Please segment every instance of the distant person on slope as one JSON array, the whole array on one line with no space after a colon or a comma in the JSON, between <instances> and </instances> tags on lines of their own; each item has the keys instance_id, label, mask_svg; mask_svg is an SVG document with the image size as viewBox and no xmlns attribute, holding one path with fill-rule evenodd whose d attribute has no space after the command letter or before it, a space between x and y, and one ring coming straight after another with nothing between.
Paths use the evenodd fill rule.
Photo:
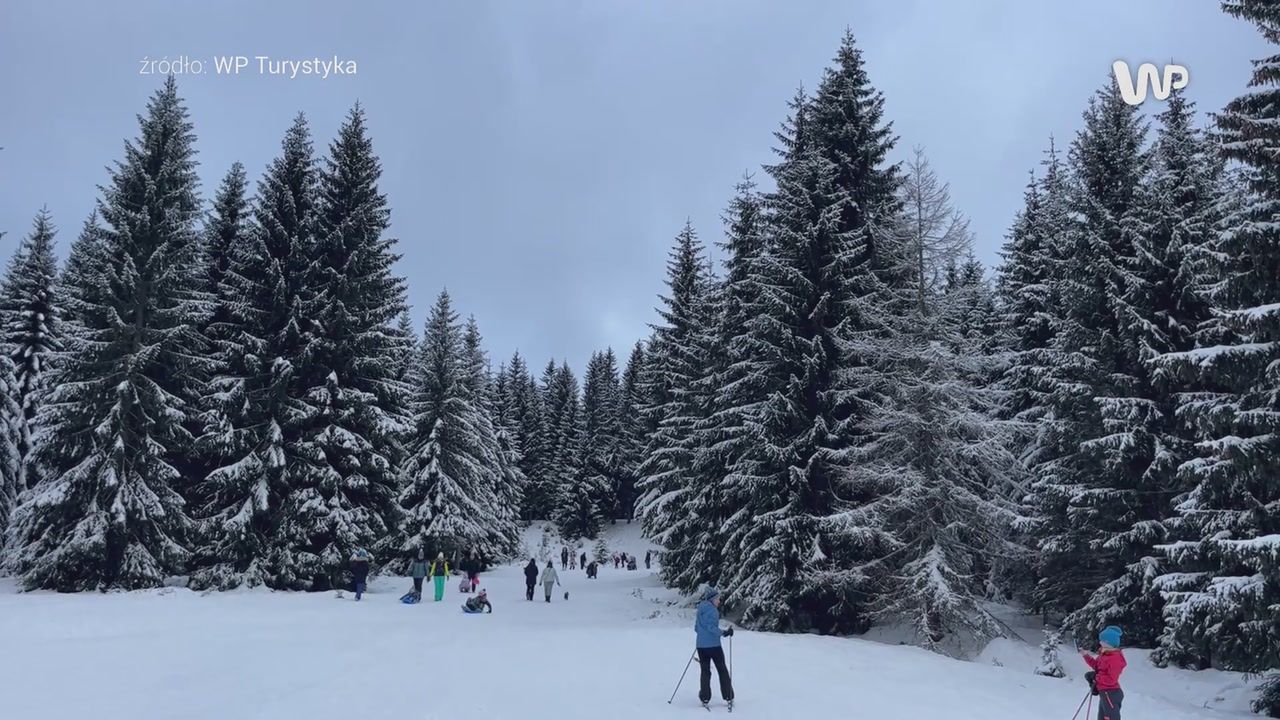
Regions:
<instances>
[{"instance_id":1,"label":"distant person on slope","mask_svg":"<svg viewBox=\"0 0 1280 720\"><path fill-rule=\"evenodd\" d=\"M651 551L646 550L645 559L644 561L646 570L650 570L651 556Z\"/></svg>"},{"instance_id":2,"label":"distant person on slope","mask_svg":"<svg viewBox=\"0 0 1280 720\"><path fill-rule=\"evenodd\" d=\"M461 568L465 572L470 585L470 591L474 593L479 583L479 574L481 570L481 564L473 549L463 562Z\"/></svg>"},{"instance_id":3,"label":"distant person on slope","mask_svg":"<svg viewBox=\"0 0 1280 720\"><path fill-rule=\"evenodd\" d=\"M350 559L350 567L353 578L353 588L355 592L355 600L359 601L366 588L366 582L370 567L371 557L367 551L362 548L355 550Z\"/></svg>"},{"instance_id":4,"label":"distant person on slope","mask_svg":"<svg viewBox=\"0 0 1280 720\"><path fill-rule=\"evenodd\" d=\"M526 597L528 601L532 601L539 571L535 559L531 558L528 564L524 567L524 572L526 580Z\"/></svg>"},{"instance_id":5,"label":"distant person on slope","mask_svg":"<svg viewBox=\"0 0 1280 720\"><path fill-rule=\"evenodd\" d=\"M545 600L547 603L551 602L552 587L559 584L558 577L553 562L548 561L547 565L542 574L542 581L545 593Z\"/></svg>"},{"instance_id":6,"label":"distant person on slope","mask_svg":"<svg viewBox=\"0 0 1280 720\"><path fill-rule=\"evenodd\" d=\"M1098 720L1121 720L1121 710L1124 694L1119 683L1119 677L1125 668L1127 663L1120 649L1122 630L1117 626L1108 626L1099 633L1099 653L1096 657L1081 649L1082 660L1095 672L1094 685L1100 695Z\"/></svg>"},{"instance_id":7,"label":"distant person on slope","mask_svg":"<svg viewBox=\"0 0 1280 720\"><path fill-rule=\"evenodd\" d=\"M434 598L436 602L443 600L445 589L445 584L450 571L448 563L445 559L443 552L439 552L437 557L431 564L429 571L433 579L434 587Z\"/></svg>"},{"instance_id":8,"label":"distant person on slope","mask_svg":"<svg viewBox=\"0 0 1280 720\"><path fill-rule=\"evenodd\" d=\"M587 565L587 557L585 552L583 552L578 560L581 568L586 569Z\"/></svg>"},{"instance_id":9,"label":"distant person on slope","mask_svg":"<svg viewBox=\"0 0 1280 720\"><path fill-rule=\"evenodd\" d=\"M568 561L568 557L569 553L567 547L562 547L561 557L562 569L567 569Z\"/></svg>"},{"instance_id":10,"label":"distant person on slope","mask_svg":"<svg viewBox=\"0 0 1280 720\"><path fill-rule=\"evenodd\" d=\"M699 699L705 707L711 700L710 677L713 662L719 679L721 696L731 707L734 696L731 680L725 662L725 657L721 643L721 636L732 636L733 628L721 630L719 626L720 616L718 608L720 603L719 592L713 587L709 587L704 591L702 600L698 606L695 623L696 643L696 650L700 665Z\"/></svg>"},{"instance_id":11,"label":"distant person on slope","mask_svg":"<svg viewBox=\"0 0 1280 720\"><path fill-rule=\"evenodd\" d=\"M425 559L425 552L420 547L417 551L416 556L410 567L410 573L413 580L414 591L420 596L423 588L423 581L427 574L428 564Z\"/></svg>"},{"instance_id":12,"label":"distant person on slope","mask_svg":"<svg viewBox=\"0 0 1280 720\"><path fill-rule=\"evenodd\" d=\"M596 561L592 560L586 567L588 579L597 579L598 566Z\"/></svg>"}]
</instances>

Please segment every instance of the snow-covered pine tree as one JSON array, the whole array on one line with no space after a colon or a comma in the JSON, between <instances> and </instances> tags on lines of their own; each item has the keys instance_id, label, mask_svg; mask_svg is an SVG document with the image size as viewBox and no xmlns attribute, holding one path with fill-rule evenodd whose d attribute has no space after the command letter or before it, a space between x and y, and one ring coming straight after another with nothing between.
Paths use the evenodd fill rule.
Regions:
<instances>
[{"instance_id":1,"label":"snow-covered pine tree","mask_svg":"<svg viewBox=\"0 0 1280 720\"><path fill-rule=\"evenodd\" d=\"M1042 434L1050 415L1049 380L1056 363L1052 348L1063 310L1061 281L1070 244L1074 237L1076 222L1070 210L1070 182L1052 139L1041 163L1044 172L1038 179L1033 172L1024 195L1024 205L1016 217L1001 253L1003 259L995 290L998 299L993 353L999 355L1002 369L995 385L1004 394L1002 418L1019 421L1026 430L1012 441L1026 470L1037 466L1047 454L1052 434ZM998 565L996 582L1009 593L1037 609L1035 592L1037 562L1033 553L1040 527L1034 520L1034 495L1024 492L1016 498L1031 521L1017 525L1018 542L1029 551L1020 559Z\"/></svg>"},{"instance_id":2,"label":"snow-covered pine tree","mask_svg":"<svg viewBox=\"0 0 1280 720\"><path fill-rule=\"evenodd\" d=\"M303 431L298 452L310 461L301 471L303 486L292 488L308 497L307 550L320 558L322 576L335 586L346 576L349 557L356 548L367 548L385 538L398 521L395 499L398 490L397 463L401 440L410 430L404 389L395 376L395 361L407 349L402 340L388 331L405 307L405 281L394 274L396 240L386 236L390 212L377 184L382 170L367 132L363 109L357 104L350 112L329 149L329 155L318 177L314 255L310 271L313 292L303 297L313 327L305 372L297 376L302 383Z\"/></svg>"},{"instance_id":3,"label":"snow-covered pine tree","mask_svg":"<svg viewBox=\"0 0 1280 720\"><path fill-rule=\"evenodd\" d=\"M633 347L622 375L619 404L621 436L619 454L619 470L618 483L614 491L618 506L617 513L618 517L626 518L629 524L635 516L635 504L637 496L637 478L646 443L644 427L641 417L641 409L647 404L643 383L645 360L645 350L643 341L637 341Z\"/></svg>"},{"instance_id":4,"label":"snow-covered pine tree","mask_svg":"<svg viewBox=\"0 0 1280 720\"><path fill-rule=\"evenodd\" d=\"M900 270L875 247L894 206L895 171L883 161L893 142L881 117L882 97L867 82L860 54L847 35L834 68L828 70L812 105L800 92L791 104L792 116L779 134L781 162L769 168L778 189L766 197L768 243L757 272L761 289L748 329L751 359L760 364L765 385L758 392L763 401L746 420L753 438L750 453L737 459L724 485L734 512L726 524L726 574L722 587L750 625L774 629L848 631L866 628L865 606L877 562L892 544L886 529L850 521L849 514L871 497L875 489L849 485L849 448L864 417L859 417L856 369L868 362L849 353L850 338L869 327L881 266L889 274ZM847 165L838 168L829 154Z\"/></svg>"},{"instance_id":5,"label":"snow-covered pine tree","mask_svg":"<svg viewBox=\"0 0 1280 720\"><path fill-rule=\"evenodd\" d=\"M557 479L553 518L562 537L570 540L597 535L604 518L599 501L607 489L596 475L587 472L584 463L584 422L578 382L566 361L555 369L550 387L551 407L550 417L554 417L556 424L550 476Z\"/></svg>"},{"instance_id":6,"label":"snow-covered pine tree","mask_svg":"<svg viewBox=\"0 0 1280 720\"><path fill-rule=\"evenodd\" d=\"M422 548L430 556L440 551L452 558L476 548L502 557L507 550L492 546L492 529L499 524L492 469L500 464L493 445L485 443L483 433L487 419L469 389L470 369L464 346L463 331L447 291L441 293L431 311L424 329L415 378L417 384L413 398L416 432L407 467L407 485L398 497L403 513L395 546L407 556Z\"/></svg>"},{"instance_id":7,"label":"snow-covered pine tree","mask_svg":"<svg viewBox=\"0 0 1280 720\"><path fill-rule=\"evenodd\" d=\"M489 375L489 366L478 325L474 317L469 317L464 330L463 340L466 386L478 414L476 425L480 442L489 447L484 456L495 458L496 464L486 469L485 478L490 484L488 491L495 499L494 507L487 509L492 518L487 541L481 548L488 557L499 558L513 557L519 546L520 541L517 523L523 494L524 478L518 467L518 458L504 426L501 422Z\"/></svg>"},{"instance_id":8,"label":"snow-covered pine tree","mask_svg":"<svg viewBox=\"0 0 1280 720\"><path fill-rule=\"evenodd\" d=\"M521 519L527 521L549 518L549 487L544 474L548 440L545 420L543 399L523 357L515 352L507 368L507 387L515 446L519 448L519 469L524 478L523 494L520 510Z\"/></svg>"},{"instance_id":9,"label":"snow-covered pine tree","mask_svg":"<svg viewBox=\"0 0 1280 720\"><path fill-rule=\"evenodd\" d=\"M1113 539L1158 517L1146 503L1150 488L1141 472L1130 474L1130 468L1149 466L1151 443L1138 442L1111 424L1117 410L1140 387L1138 358L1129 355L1122 341L1116 300L1125 289L1125 266L1134 255L1133 232L1139 185L1146 171L1147 157L1143 148L1146 126L1135 106L1126 105L1113 82L1090 98L1083 125L1069 152L1073 181L1071 206L1079 218L1059 281L1062 308L1049 354L1051 368L1046 375L1049 415L1042 431L1034 482L1039 558L1038 606L1046 610L1073 611L1081 607L1096 588L1123 573L1127 564L1135 559Z\"/></svg>"},{"instance_id":10,"label":"snow-covered pine tree","mask_svg":"<svg viewBox=\"0 0 1280 720\"><path fill-rule=\"evenodd\" d=\"M1256 672L1280 667L1280 498L1280 441L1275 431L1280 422L1280 280L1280 58L1273 56L1256 61L1248 92L1231 101L1218 117L1221 154L1244 165L1247 193L1224 192L1224 199L1239 205L1225 220L1206 257L1210 263L1202 292L1215 307L1213 317L1199 328L1200 348L1160 357L1160 367L1184 372L1194 390L1183 394L1178 412L1195 429L1198 454L1179 469L1191 489L1177 499L1173 541L1162 547L1170 571L1158 580L1166 599L1160 655L1178 664ZM1255 23L1269 43L1280 44L1280 8L1273 3L1229 0L1222 5L1229 14ZM1280 681L1274 677L1256 708L1280 717Z\"/></svg>"},{"instance_id":11,"label":"snow-covered pine tree","mask_svg":"<svg viewBox=\"0 0 1280 720\"><path fill-rule=\"evenodd\" d=\"M277 589L307 590L324 569L309 547L311 516L327 511L304 477L312 460L298 446L306 409L300 402L300 377L305 375L312 327L304 308L312 290L310 267L313 259L317 172L306 118L299 114L283 138L281 155L273 161L259 184L252 221L217 288L217 302L227 309L227 320L209 330L214 339L218 371L207 386L204 402L211 416L209 430L200 440L202 448L218 462L200 487L204 533L192 586L198 588L264 584Z\"/></svg>"},{"instance_id":12,"label":"snow-covered pine tree","mask_svg":"<svg viewBox=\"0 0 1280 720\"><path fill-rule=\"evenodd\" d=\"M204 262L207 291L210 295L212 306L205 318L202 328L211 345L216 346L227 339L219 334L231 328L232 306L236 299L219 294L219 288L223 287L228 273L232 271L234 254L242 249L248 232L251 210L247 196L247 179L243 164L235 162L224 177L216 193L204 234Z\"/></svg>"},{"instance_id":13,"label":"snow-covered pine tree","mask_svg":"<svg viewBox=\"0 0 1280 720\"><path fill-rule=\"evenodd\" d=\"M12 361L5 355L0 354L0 574L8 574L10 567L8 532L12 513L25 489L22 449L23 434L21 396Z\"/></svg>"},{"instance_id":14,"label":"snow-covered pine tree","mask_svg":"<svg viewBox=\"0 0 1280 720\"><path fill-rule=\"evenodd\" d=\"M709 359L704 353L706 335L711 328L708 297L711 289L705 250L688 222L677 236L667 264L668 295L662 296L661 323L655 326L647 351L644 385L649 402L643 409L647 425L655 430L647 438L644 459L639 470L637 510L647 535L668 550L671 567L682 565L685 553L692 549L692 528L705 529L703 521L688 511L685 504L692 486L695 448L694 426L705 414L704 404L700 402L698 382L704 377Z\"/></svg>"},{"instance_id":15,"label":"snow-covered pine tree","mask_svg":"<svg viewBox=\"0 0 1280 720\"><path fill-rule=\"evenodd\" d=\"M405 384L406 390L411 384L409 375L414 364L414 359L419 342L409 310L405 309L399 315L393 334L396 340L397 349L391 359L393 369L392 376L398 381Z\"/></svg>"},{"instance_id":16,"label":"snow-covered pine tree","mask_svg":"<svg viewBox=\"0 0 1280 720\"><path fill-rule=\"evenodd\" d=\"M687 501L680 522L687 527L672 533L685 539L674 547L676 562L662 565L665 583L691 593L704 583L717 583L724 573L724 524L734 510L727 501L723 480L736 460L749 452L752 438L745 422L763 399L759 394L759 363L752 358L748 325L759 306L760 289L755 275L764 244L763 211L754 183L749 175L739 182L724 218L727 238L720 245L724 252L726 276L705 298L708 333L703 334L702 352L706 358L701 376L694 383L694 394L703 408L693 428L694 461Z\"/></svg>"},{"instance_id":17,"label":"snow-covered pine tree","mask_svg":"<svg viewBox=\"0 0 1280 720\"><path fill-rule=\"evenodd\" d=\"M849 523L888 532L887 553L879 559L873 597L867 606L876 620L906 622L922 646L936 650L959 650L958 641L976 641L979 646L1003 631L983 605L993 564L1017 551L1007 538L1016 515L1011 488L1018 483L1018 463L1012 449L1010 421L998 419L1001 395L986 384L994 360L984 351L982 337L967 337L963 325L972 311L970 297L946 289L947 270L972 247L966 221L953 207L947 186L938 179L919 150L905 170L899 238L904 269L892 273L906 282L883 293L885 313L876 332L853 334L845 350L872 361L858 372L860 390L867 393L859 443L846 451L851 463L846 471L849 485L871 499L845 513Z\"/></svg>"},{"instance_id":18,"label":"snow-covered pine tree","mask_svg":"<svg viewBox=\"0 0 1280 720\"><path fill-rule=\"evenodd\" d=\"M60 312L57 283L57 262L54 252L56 230L47 209L41 209L35 219L32 231L19 245L11 259L0 287L0 342L11 362L13 375L9 398L20 407L11 420L17 441L17 461L14 491L20 492L35 484L35 477L27 477L34 421L42 398L48 388L45 376L50 362L59 349ZM0 366L0 377L6 370Z\"/></svg>"},{"instance_id":19,"label":"snow-covered pine tree","mask_svg":"<svg viewBox=\"0 0 1280 720\"><path fill-rule=\"evenodd\" d=\"M193 129L172 77L149 100L137 140L126 143L125 156L111 171L96 210L104 223L77 243L65 283L70 320L64 326L64 348L48 381L51 389L37 416L36 459L40 466L38 483L13 515L16 566L25 588L51 588L66 591L159 586L167 576L185 570L192 522L177 488L185 483L179 469L194 440L189 429L202 369L200 340L195 330L200 294L200 245L196 227L199 211Z\"/></svg>"},{"instance_id":20,"label":"snow-covered pine tree","mask_svg":"<svg viewBox=\"0 0 1280 720\"><path fill-rule=\"evenodd\" d=\"M1101 409L1110 444L1126 448L1125 472L1140 480L1125 504L1134 506L1135 523L1109 535L1105 547L1125 563L1124 571L1095 590L1085 605L1065 621L1081 637L1092 629L1114 624L1125 627L1126 642L1140 646L1152 646L1163 628L1162 599L1154 582L1161 569L1153 546L1166 538L1165 520L1173 515L1172 500L1179 490L1178 468L1194 455L1191 427L1176 417L1178 382L1175 373L1161 371L1152 361L1161 354L1190 351L1195 345L1194 331L1209 317L1209 308L1196 289L1196 263L1209 249L1218 199L1217 162L1213 149L1194 124L1194 106L1178 91L1167 100L1151 156L1151 172L1138 190L1130 229L1134 251L1119 267L1124 284L1112 300L1119 318L1118 331L1132 379L1126 394L1113 397Z\"/></svg>"},{"instance_id":21,"label":"snow-covered pine tree","mask_svg":"<svg viewBox=\"0 0 1280 720\"><path fill-rule=\"evenodd\" d=\"M621 483L623 434L621 408L622 396L621 380L618 373L617 359L610 347L603 352L594 353L588 365L583 384L582 413L582 455L583 471L590 476L589 484L596 495L594 499L601 518L616 522L619 506L616 490Z\"/></svg>"}]
</instances>

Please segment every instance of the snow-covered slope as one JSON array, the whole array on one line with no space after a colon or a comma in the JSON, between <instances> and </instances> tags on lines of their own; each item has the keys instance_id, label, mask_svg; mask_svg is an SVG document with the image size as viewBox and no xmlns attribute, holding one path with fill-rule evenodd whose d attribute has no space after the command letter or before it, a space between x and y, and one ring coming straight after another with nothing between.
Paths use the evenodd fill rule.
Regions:
<instances>
[{"instance_id":1,"label":"snow-covered slope","mask_svg":"<svg viewBox=\"0 0 1280 720\"><path fill-rule=\"evenodd\" d=\"M379 578L361 603L324 594L254 592L199 594L181 589L111 594L16 594L8 580L0 589L0 682L18 691L9 694L3 717L112 720L392 719L396 720L584 718L618 720L697 717L697 667L691 669L671 706L666 703L693 650L692 608L660 586L652 572L615 570L609 563L592 582L581 571L565 572L553 602L526 602L519 566L500 568L481 577L496 607L493 615L464 615L454 581L443 602L408 606L397 601L410 582L400 578ZM739 631L732 642L738 718L944 718L954 720L1005 718L1069 718L1085 694L1081 679L1051 680L1030 674L1035 649L1015 642L992 646L978 662L955 661L911 647L856 640ZM1244 717L1245 700L1238 675L1155 670L1134 653L1125 675L1127 720L1179 720ZM610 528L610 547L642 555L645 547L636 525Z\"/></svg>"}]
</instances>

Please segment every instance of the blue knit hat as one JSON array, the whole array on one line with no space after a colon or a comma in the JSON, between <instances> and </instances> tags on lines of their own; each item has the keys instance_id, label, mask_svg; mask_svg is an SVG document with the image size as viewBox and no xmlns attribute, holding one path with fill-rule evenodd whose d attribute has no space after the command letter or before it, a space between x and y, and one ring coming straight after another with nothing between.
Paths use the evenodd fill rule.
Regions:
<instances>
[{"instance_id":1,"label":"blue knit hat","mask_svg":"<svg viewBox=\"0 0 1280 720\"><path fill-rule=\"evenodd\" d=\"M704 590L702 594L702 601L709 601L713 599L719 595L719 591L715 587L711 586L707 586Z\"/></svg>"},{"instance_id":2,"label":"blue knit hat","mask_svg":"<svg viewBox=\"0 0 1280 720\"><path fill-rule=\"evenodd\" d=\"M1117 648L1120 647L1121 641L1122 631L1120 627L1112 625L1105 628L1099 633L1098 637L1099 641L1111 647Z\"/></svg>"}]
</instances>

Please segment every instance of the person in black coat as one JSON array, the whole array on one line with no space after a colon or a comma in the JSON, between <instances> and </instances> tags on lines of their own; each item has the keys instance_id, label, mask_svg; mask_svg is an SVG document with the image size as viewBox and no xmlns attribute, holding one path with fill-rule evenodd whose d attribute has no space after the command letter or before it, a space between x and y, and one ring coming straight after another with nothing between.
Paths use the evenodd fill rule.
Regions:
<instances>
[{"instance_id":1,"label":"person in black coat","mask_svg":"<svg viewBox=\"0 0 1280 720\"><path fill-rule=\"evenodd\" d=\"M353 578L353 587L355 594L355 600L359 601L366 588L367 579L370 568L371 556L367 551L361 548L356 550L350 558L350 567Z\"/></svg>"},{"instance_id":2,"label":"person in black coat","mask_svg":"<svg viewBox=\"0 0 1280 720\"><path fill-rule=\"evenodd\" d=\"M579 558L579 564L584 570L587 566L587 556L584 551Z\"/></svg>"},{"instance_id":3,"label":"person in black coat","mask_svg":"<svg viewBox=\"0 0 1280 720\"><path fill-rule=\"evenodd\" d=\"M526 580L526 599L531 602L534 596L534 592L539 572L537 564L535 559L531 558L528 564L524 569Z\"/></svg>"},{"instance_id":4,"label":"person in black coat","mask_svg":"<svg viewBox=\"0 0 1280 720\"><path fill-rule=\"evenodd\" d=\"M651 557L651 551L646 550L645 559L644 561L646 570L650 569Z\"/></svg>"}]
</instances>

